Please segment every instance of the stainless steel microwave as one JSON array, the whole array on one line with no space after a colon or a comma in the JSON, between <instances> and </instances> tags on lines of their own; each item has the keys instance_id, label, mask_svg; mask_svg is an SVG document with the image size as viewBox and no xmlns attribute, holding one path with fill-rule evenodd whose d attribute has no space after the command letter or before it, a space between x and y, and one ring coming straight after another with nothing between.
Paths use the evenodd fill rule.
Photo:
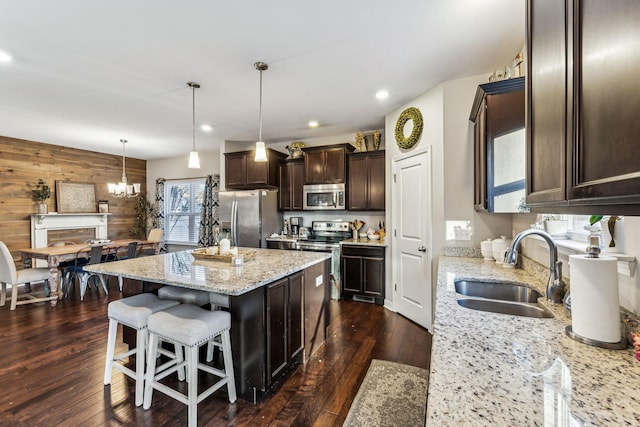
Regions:
<instances>
[{"instance_id":1,"label":"stainless steel microwave","mask_svg":"<svg viewBox=\"0 0 640 427\"><path fill-rule=\"evenodd\" d=\"M303 192L304 200L303 207L304 210L345 210L345 184L318 184L316 185L303 185Z\"/></svg>"}]
</instances>

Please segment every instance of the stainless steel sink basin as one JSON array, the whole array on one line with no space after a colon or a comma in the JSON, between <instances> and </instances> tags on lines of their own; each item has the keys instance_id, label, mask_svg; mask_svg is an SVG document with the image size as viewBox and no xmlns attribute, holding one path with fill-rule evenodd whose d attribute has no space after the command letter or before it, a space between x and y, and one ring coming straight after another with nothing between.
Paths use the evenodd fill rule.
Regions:
<instances>
[{"instance_id":1,"label":"stainless steel sink basin","mask_svg":"<svg viewBox=\"0 0 640 427\"><path fill-rule=\"evenodd\" d=\"M539 292L526 286L521 285L509 282L489 282L478 280L461 280L455 282L455 288L458 295L457 301L460 306L471 309L483 311L527 317L544 318L551 318L554 316L550 312L543 307L537 304L537 299L542 296Z\"/></svg>"},{"instance_id":2,"label":"stainless steel sink basin","mask_svg":"<svg viewBox=\"0 0 640 427\"><path fill-rule=\"evenodd\" d=\"M509 282L489 282L473 280L463 280L455 282L455 288L457 293L472 297L478 297L501 300L517 302L537 303L538 298L542 296L539 292L531 288L521 285Z\"/></svg>"}]
</instances>

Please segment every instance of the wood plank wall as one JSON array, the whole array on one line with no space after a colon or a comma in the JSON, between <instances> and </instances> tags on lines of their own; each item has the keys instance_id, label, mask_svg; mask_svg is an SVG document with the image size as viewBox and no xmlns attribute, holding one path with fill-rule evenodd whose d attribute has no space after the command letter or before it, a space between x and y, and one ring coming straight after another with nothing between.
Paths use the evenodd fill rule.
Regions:
<instances>
[{"instance_id":1,"label":"wood plank wall","mask_svg":"<svg viewBox=\"0 0 640 427\"><path fill-rule=\"evenodd\" d=\"M122 173L122 156L113 155L0 136L0 240L5 242L11 251L19 248L30 247L30 215L37 213L37 204L31 199L31 191L35 183L41 178L51 187L51 197L46 201L50 213L56 211L55 181L60 180L79 182L91 182L96 184L96 200L109 200L108 238L112 239L132 238L130 231L135 225L135 198L123 199L108 196L107 182L120 182ZM146 160L126 157L126 172L129 183L141 183L141 189L146 192ZM87 239L86 230L55 233L55 240L70 240L80 243ZM14 253L15 259L20 258Z\"/></svg>"}]
</instances>

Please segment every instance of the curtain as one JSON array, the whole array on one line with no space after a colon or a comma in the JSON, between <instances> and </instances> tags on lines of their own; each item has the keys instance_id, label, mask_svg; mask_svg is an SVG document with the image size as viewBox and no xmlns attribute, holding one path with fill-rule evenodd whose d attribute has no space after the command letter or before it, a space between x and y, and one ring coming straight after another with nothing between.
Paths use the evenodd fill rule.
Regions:
<instances>
[{"instance_id":1,"label":"curtain","mask_svg":"<svg viewBox=\"0 0 640 427\"><path fill-rule=\"evenodd\" d=\"M163 236L165 235L164 230L165 226L164 221L165 214L164 209L164 200L165 178L157 178L156 181L155 210L155 214L152 218L152 228L160 228L163 232ZM166 253L167 249L163 241L160 245L160 253Z\"/></svg>"},{"instance_id":2,"label":"curtain","mask_svg":"<svg viewBox=\"0 0 640 427\"><path fill-rule=\"evenodd\" d=\"M203 203L200 214L200 223L198 245L200 247L207 247L217 244L215 229L219 227L219 199L220 175L208 175L206 179L204 191Z\"/></svg>"}]
</instances>

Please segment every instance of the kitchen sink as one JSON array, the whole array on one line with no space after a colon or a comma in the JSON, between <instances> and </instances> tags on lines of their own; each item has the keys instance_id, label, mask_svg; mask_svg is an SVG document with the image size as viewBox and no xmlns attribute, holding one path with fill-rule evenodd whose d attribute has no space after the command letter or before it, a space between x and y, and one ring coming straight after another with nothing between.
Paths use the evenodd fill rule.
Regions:
<instances>
[{"instance_id":1,"label":"kitchen sink","mask_svg":"<svg viewBox=\"0 0 640 427\"><path fill-rule=\"evenodd\" d=\"M460 280L455 282L455 288L457 295L457 301L460 306L471 309L490 312L514 315L519 316L541 318L551 318L554 316L550 312L543 307L537 304L537 299L543 295L535 290L526 286L510 282L499 282L475 280Z\"/></svg>"},{"instance_id":2,"label":"kitchen sink","mask_svg":"<svg viewBox=\"0 0 640 427\"><path fill-rule=\"evenodd\" d=\"M477 280L462 280L455 282L456 293L471 297L478 297L516 302L537 303L538 298L542 296L539 292L529 287L511 282L489 282Z\"/></svg>"}]
</instances>

